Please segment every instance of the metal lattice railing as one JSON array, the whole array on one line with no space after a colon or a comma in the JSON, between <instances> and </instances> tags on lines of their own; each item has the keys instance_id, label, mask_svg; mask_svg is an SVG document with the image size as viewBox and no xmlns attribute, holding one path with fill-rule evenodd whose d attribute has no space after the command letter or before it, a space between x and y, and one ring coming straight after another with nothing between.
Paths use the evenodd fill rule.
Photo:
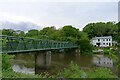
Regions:
<instances>
[{"instance_id":1,"label":"metal lattice railing","mask_svg":"<svg viewBox=\"0 0 120 80\"><path fill-rule=\"evenodd\" d=\"M44 50L59 49L71 48L75 48L78 46L74 43L66 42L61 42L50 40L35 39L31 38L25 38L21 37L7 36L1 35L0 38L0 42L2 42L2 44L0 44L0 46L2 50L1 49L0 53L8 53L21 52L36 51Z\"/></svg>"}]
</instances>

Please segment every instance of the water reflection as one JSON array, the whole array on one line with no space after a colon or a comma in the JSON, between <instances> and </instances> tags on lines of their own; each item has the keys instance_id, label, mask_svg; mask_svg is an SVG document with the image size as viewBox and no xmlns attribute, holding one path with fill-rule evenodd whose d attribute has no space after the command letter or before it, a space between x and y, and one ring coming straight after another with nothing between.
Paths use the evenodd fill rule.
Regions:
<instances>
[{"instance_id":1,"label":"water reflection","mask_svg":"<svg viewBox=\"0 0 120 80\"><path fill-rule=\"evenodd\" d=\"M23 65L14 64L12 68L14 70L12 71L23 73L30 74L34 74L35 72L35 68L28 68Z\"/></svg>"},{"instance_id":2,"label":"water reflection","mask_svg":"<svg viewBox=\"0 0 120 80\"><path fill-rule=\"evenodd\" d=\"M13 70L17 72L32 73L40 74L42 72L46 71L50 73L52 76L52 74L56 74L56 73L69 65L71 61L72 61L82 68L83 69L99 66L102 67L108 67L112 68L115 73L116 71L116 67L115 69L113 63L112 59L109 58L102 55L98 55L90 56L83 55L72 53L55 53L51 52L53 53L47 53L47 55L46 55L43 53L37 53L37 57L36 58L35 53L25 54L15 54L15 58L13 64Z\"/></svg>"},{"instance_id":3,"label":"water reflection","mask_svg":"<svg viewBox=\"0 0 120 80\"><path fill-rule=\"evenodd\" d=\"M13 61L13 68L12 66L13 71L23 73L30 74L34 74L35 72L35 53L20 53L22 54L18 53L20 54L15 54L15 57Z\"/></svg>"},{"instance_id":4,"label":"water reflection","mask_svg":"<svg viewBox=\"0 0 120 80\"><path fill-rule=\"evenodd\" d=\"M111 67L112 69L113 65L113 60L109 58L102 55L94 55L93 58L93 64L95 64L97 66L107 67Z\"/></svg>"}]
</instances>

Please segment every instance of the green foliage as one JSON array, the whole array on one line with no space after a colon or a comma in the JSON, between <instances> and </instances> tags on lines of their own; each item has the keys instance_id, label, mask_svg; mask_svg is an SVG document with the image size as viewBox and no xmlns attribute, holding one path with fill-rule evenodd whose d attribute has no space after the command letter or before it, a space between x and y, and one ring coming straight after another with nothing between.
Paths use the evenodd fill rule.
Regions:
<instances>
[{"instance_id":1,"label":"green foliage","mask_svg":"<svg viewBox=\"0 0 120 80\"><path fill-rule=\"evenodd\" d=\"M115 62L119 62L117 61L119 60L117 55L117 51L115 51L113 47L113 49L110 49L109 47L107 48L102 49L104 50L104 54L110 58Z\"/></svg>"},{"instance_id":2,"label":"green foliage","mask_svg":"<svg viewBox=\"0 0 120 80\"><path fill-rule=\"evenodd\" d=\"M104 54L107 55L111 54L110 53L110 49L108 48L106 48L102 49L104 50Z\"/></svg>"},{"instance_id":3,"label":"green foliage","mask_svg":"<svg viewBox=\"0 0 120 80\"><path fill-rule=\"evenodd\" d=\"M14 56L11 55L10 57L9 55L5 53L3 54L2 55L2 64L3 62L2 66L2 70L3 72L7 71L12 70L11 66L11 62Z\"/></svg>"},{"instance_id":4,"label":"green foliage","mask_svg":"<svg viewBox=\"0 0 120 80\"><path fill-rule=\"evenodd\" d=\"M30 30L29 30L27 34L26 32L26 37L31 37L36 38L38 35L39 31L34 29Z\"/></svg>"},{"instance_id":5,"label":"green foliage","mask_svg":"<svg viewBox=\"0 0 120 80\"><path fill-rule=\"evenodd\" d=\"M13 56L6 54L2 54L3 58L3 60L2 58L3 62L2 66L3 64L3 69L2 78L50 78L48 79L57 77L62 78L60 77L65 78L114 78L117 76L114 76L110 69L104 68L98 68L94 70L96 71L91 70L91 72L87 71L86 74L83 70L82 71L76 63L75 65L72 61L69 65L68 68L64 68L64 70L60 72L59 72L57 76L53 75L55 76L51 76L46 72L39 75L35 74L36 75L32 74L29 74L19 73L12 71L11 64L11 60L12 60L14 56Z\"/></svg>"},{"instance_id":6,"label":"green foliage","mask_svg":"<svg viewBox=\"0 0 120 80\"><path fill-rule=\"evenodd\" d=\"M89 55L92 51L93 47L90 43L90 41L86 39L82 39L81 41L80 39L80 47L81 53L89 53Z\"/></svg>"},{"instance_id":7,"label":"green foliage","mask_svg":"<svg viewBox=\"0 0 120 80\"><path fill-rule=\"evenodd\" d=\"M119 59L118 59L117 55L116 55L112 53L111 53L107 56L110 58L117 62L118 62Z\"/></svg>"},{"instance_id":8,"label":"green foliage","mask_svg":"<svg viewBox=\"0 0 120 80\"><path fill-rule=\"evenodd\" d=\"M75 28L70 25L66 26L65 25L62 29L63 33L64 33L64 37L74 37L74 38L78 36L78 32L79 30Z\"/></svg>"},{"instance_id":9,"label":"green foliage","mask_svg":"<svg viewBox=\"0 0 120 80\"><path fill-rule=\"evenodd\" d=\"M117 67L120 69L120 62L119 60Z\"/></svg>"},{"instance_id":10,"label":"green foliage","mask_svg":"<svg viewBox=\"0 0 120 80\"><path fill-rule=\"evenodd\" d=\"M97 68L94 72L90 72L88 76L90 77L88 78L115 78L117 76L114 76L111 70L107 68Z\"/></svg>"},{"instance_id":11,"label":"green foliage","mask_svg":"<svg viewBox=\"0 0 120 80\"><path fill-rule=\"evenodd\" d=\"M19 29L19 34L17 36L19 35L21 37L25 37L25 32L24 31L20 31Z\"/></svg>"},{"instance_id":12,"label":"green foliage","mask_svg":"<svg viewBox=\"0 0 120 80\"><path fill-rule=\"evenodd\" d=\"M39 74L37 74L33 75L35 74L26 74L22 73L14 72L10 70L6 71L2 73L3 76L1 77L6 78L53 78L51 75L50 77L48 73L46 73L37 75Z\"/></svg>"},{"instance_id":13,"label":"green foliage","mask_svg":"<svg viewBox=\"0 0 120 80\"><path fill-rule=\"evenodd\" d=\"M68 67L69 68L64 68L64 70L63 71L58 73L58 77L67 78L116 78L118 77L114 75L110 69L106 68L101 68L99 67L95 69L91 69L90 71L86 71L86 73L82 70L78 67L80 66L78 66L72 62L71 63Z\"/></svg>"},{"instance_id":14,"label":"green foliage","mask_svg":"<svg viewBox=\"0 0 120 80\"><path fill-rule=\"evenodd\" d=\"M53 37L56 31L55 27L47 27L43 28L43 29L39 31L39 35L38 38L44 39L48 39L53 40ZM54 38L54 40L55 40L55 39Z\"/></svg>"},{"instance_id":15,"label":"green foliage","mask_svg":"<svg viewBox=\"0 0 120 80\"><path fill-rule=\"evenodd\" d=\"M16 35L16 32L14 30L10 29L3 29L2 31L2 35L5 35L12 36Z\"/></svg>"},{"instance_id":16,"label":"green foliage","mask_svg":"<svg viewBox=\"0 0 120 80\"><path fill-rule=\"evenodd\" d=\"M2 54L0 54L0 77L2 77Z\"/></svg>"},{"instance_id":17,"label":"green foliage","mask_svg":"<svg viewBox=\"0 0 120 80\"><path fill-rule=\"evenodd\" d=\"M111 35L112 36L114 40L118 40L118 36L119 38L118 33L118 27L116 23L114 22L108 22L106 23L102 22L99 22L95 23L90 23L86 25L83 29L83 31L87 33L90 39L91 38L92 38L96 36L107 36Z\"/></svg>"},{"instance_id":18,"label":"green foliage","mask_svg":"<svg viewBox=\"0 0 120 80\"><path fill-rule=\"evenodd\" d=\"M73 42L79 45L80 48L82 53L91 53L93 48L93 47L94 46L90 45L90 40L92 37L99 36L105 36L110 35L114 38L113 39L120 41L119 38L120 40L120 33L118 33L120 29L119 29L118 25L119 27L119 23L109 22L105 23L104 22L100 22L96 23L90 23L86 25L83 29L83 31L78 31L80 30L70 25L67 25L62 28L57 30L54 26L50 27L46 27L41 30L37 30L33 29L28 31L26 34L22 31L19 30L19 34L17 33L18 32L10 29L3 29L2 31L3 35L8 35L9 37L9 35L25 37L35 38L42 39L46 39L58 41L64 41Z\"/></svg>"},{"instance_id":19,"label":"green foliage","mask_svg":"<svg viewBox=\"0 0 120 80\"><path fill-rule=\"evenodd\" d=\"M50 76L46 71L43 75L42 73L39 75L30 74L18 73L13 71L12 68L12 64L11 66L12 63L11 62L14 56L13 55L9 55L4 53L3 55L2 53L2 78L53 78L53 76Z\"/></svg>"},{"instance_id":20,"label":"green foliage","mask_svg":"<svg viewBox=\"0 0 120 80\"><path fill-rule=\"evenodd\" d=\"M69 68L64 68L63 72L58 73L58 77L69 78L85 78L86 77L86 73L82 70L81 71L78 65L73 63L72 61L71 64L67 67Z\"/></svg>"},{"instance_id":21,"label":"green foliage","mask_svg":"<svg viewBox=\"0 0 120 80\"><path fill-rule=\"evenodd\" d=\"M26 37L32 38L45 39L59 41L64 41L73 42L79 45L81 49L81 50L84 54L84 52L89 52L93 51L90 49L92 49L90 43L88 42L90 42L88 38L87 34L74 27L70 25L67 25L62 28L57 30L56 29L54 26L50 27L46 27L39 31L40 30L34 30L36 29L29 30L26 34L22 31L20 30L14 31L16 30L6 29L1 30L3 31L3 35L13 36ZM88 48L85 48L86 47Z\"/></svg>"},{"instance_id":22,"label":"green foliage","mask_svg":"<svg viewBox=\"0 0 120 80\"><path fill-rule=\"evenodd\" d=\"M116 25L118 28L118 33L117 40L119 44L120 42L120 23L119 21Z\"/></svg>"}]
</instances>

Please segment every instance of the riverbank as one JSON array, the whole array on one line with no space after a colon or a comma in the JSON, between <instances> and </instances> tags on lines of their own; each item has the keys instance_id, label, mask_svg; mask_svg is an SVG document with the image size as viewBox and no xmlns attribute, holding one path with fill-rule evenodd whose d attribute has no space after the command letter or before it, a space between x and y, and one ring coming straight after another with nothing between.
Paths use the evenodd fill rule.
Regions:
<instances>
[{"instance_id":1,"label":"riverbank","mask_svg":"<svg viewBox=\"0 0 120 80\"><path fill-rule=\"evenodd\" d=\"M2 53L2 78L52 78L52 76L48 76L50 75L48 73L44 73L44 75L42 74L38 74L40 75L36 74L28 74L16 72L15 73L12 69L12 61L14 57L14 55L9 55L4 53L3 55Z\"/></svg>"},{"instance_id":2,"label":"riverbank","mask_svg":"<svg viewBox=\"0 0 120 80\"><path fill-rule=\"evenodd\" d=\"M58 73L58 74L51 76L53 75L49 75L49 73L39 74L40 75L36 74L35 75L33 74L29 74L14 72L12 69L11 60L13 59L13 55L3 54L2 55L3 56L2 58L4 63L3 64L4 67L2 69L3 73L2 71L2 78L57 78L63 76L61 77L68 78L115 78L118 76L114 74L113 73L110 69L106 68L102 68L104 67L100 68L101 67L96 68L90 68L84 69L73 62L68 64L70 65L59 72Z\"/></svg>"}]
</instances>

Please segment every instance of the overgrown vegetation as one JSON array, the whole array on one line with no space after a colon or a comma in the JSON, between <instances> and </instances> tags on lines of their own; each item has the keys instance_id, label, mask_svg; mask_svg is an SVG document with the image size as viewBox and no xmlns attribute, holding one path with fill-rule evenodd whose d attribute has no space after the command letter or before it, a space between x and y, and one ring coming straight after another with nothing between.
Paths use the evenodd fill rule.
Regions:
<instances>
[{"instance_id":1,"label":"overgrown vegetation","mask_svg":"<svg viewBox=\"0 0 120 80\"><path fill-rule=\"evenodd\" d=\"M0 54L0 77L2 77L2 54Z\"/></svg>"},{"instance_id":2,"label":"overgrown vegetation","mask_svg":"<svg viewBox=\"0 0 120 80\"><path fill-rule=\"evenodd\" d=\"M105 55L110 58L115 62L118 62L119 60L118 55L118 51L114 49L118 47L109 47L111 48L107 47L107 48L103 48L104 54Z\"/></svg>"},{"instance_id":3,"label":"overgrown vegetation","mask_svg":"<svg viewBox=\"0 0 120 80\"><path fill-rule=\"evenodd\" d=\"M67 67L69 68L64 68L64 70L59 73L58 72L58 77L65 78L117 78L117 76L113 74L111 70L108 68L103 68L97 67L99 68L92 69L89 71L85 71L80 69L80 68L76 63L75 65L72 61L69 66Z\"/></svg>"},{"instance_id":4,"label":"overgrown vegetation","mask_svg":"<svg viewBox=\"0 0 120 80\"><path fill-rule=\"evenodd\" d=\"M98 68L93 71L89 73L89 78L115 78L116 77L117 78L112 72L110 69L106 68Z\"/></svg>"},{"instance_id":5,"label":"overgrown vegetation","mask_svg":"<svg viewBox=\"0 0 120 80\"><path fill-rule=\"evenodd\" d=\"M106 68L97 68L93 70L87 71L81 70L79 66L76 64L72 62L71 62L67 68L65 68L56 75L54 75L54 77L49 75L48 73L44 73L44 76L43 74L37 75L29 74L19 73L15 72L12 70L10 61L12 60L13 56L5 54L3 54L3 59L4 61L3 66L4 66L2 70L3 72L3 73L2 77L5 78L50 78L48 79L55 78L116 78L116 77L112 72L110 69Z\"/></svg>"},{"instance_id":6,"label":"overgrown vegetation","mask_svg":"<svg viewBox=\"0 0 120 80\"><path fill-rule=\"evenodd\" d=\"M49 76L49 74L48 73L44 73L44 75L42 74L38 75L30 74L18 73L13 71L12 69L12 65L10 64L12 64L12 60L14 56L13 55L9 55L4 53L3 55L2 53L2 78L51 78L54 76Z\"/></svg>"},{"instance_id":7,"label":"overgrown vegetation","mask_svg":"<svg viewBox=\"0 0 120 80\"><path fill-rule=\"evenodd\" d=\"M71 62L68 67L69 68L64 68L64 70L59 73L58 72L58 77L69 78L86 78L87 77L86 73L82 70L80 69L78 65L73 63L74 62Z\"/></svg>"}]
</instances>

